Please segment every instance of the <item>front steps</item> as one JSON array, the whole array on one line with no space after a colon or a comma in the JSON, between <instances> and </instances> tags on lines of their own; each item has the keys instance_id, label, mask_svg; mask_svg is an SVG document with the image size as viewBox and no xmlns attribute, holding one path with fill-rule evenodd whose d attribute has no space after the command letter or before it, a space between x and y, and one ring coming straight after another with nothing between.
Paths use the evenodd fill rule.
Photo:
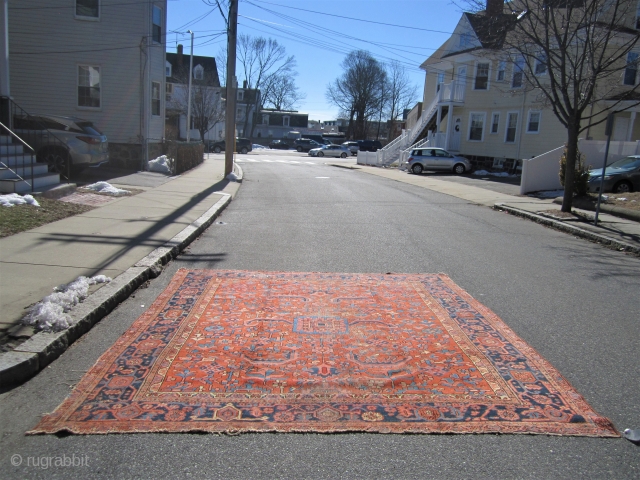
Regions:
<instances>
[{"instance_id":1,"label":"front steps","mask_svg":"<svg viewBox=\"0 0 640 480\"><path fill-rule=\"evenodd\" d=\"M51 173L48 170L48 165L36 162L35 155L24 153L23 146L24 145L12 142L12 137L8 135L0 135L0 193L29 193L50 188L61 183L59 174Z\"/></svg>"}]
</instances>

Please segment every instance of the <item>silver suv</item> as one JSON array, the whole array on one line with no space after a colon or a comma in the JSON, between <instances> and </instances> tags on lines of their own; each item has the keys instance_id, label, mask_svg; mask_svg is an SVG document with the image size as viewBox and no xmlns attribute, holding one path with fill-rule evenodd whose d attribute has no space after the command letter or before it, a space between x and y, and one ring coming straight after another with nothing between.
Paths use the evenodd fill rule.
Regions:
<instances>
[{"instance_id":1,"label":"silver suv","mask_svg":"<svg viewBox=\"0 0 640 480\"><path fill-rule=\"evenodd\" d=\"M471 170L471 164L466 158L454 155L440 148L421 147L413 149L407 161L400 166L400 170L407 170L411 173L420 174L424 171L451 171L457 174L462 174Z\"/></svg>"},{"instance_id":2,"label":"silver suv","mask_svg":"<svg viewBox=\"0 0 640 480\"><path fill-rule=\"evenodd\" d=\"M341 144L343 146L349 149L352 155L357 155L357 154L359 150L359 146L358 142L352 141L347 141Z\"/></svg>"},{"instance_id":3,"label":"silver suv","mask_svg":"<svg viewBox=\"0 0 640 480\"><path fill-rule=\"evenodd\" d=\"M13 120L14 132L35 150L37 162L49 164L49 171L66 176L70 171L77 172L88 166L97 166L109 160L108 145L107 137L96 128L92 122L75 117L39 114L26 116L15 116Z\"/></svg>"}]
</instances>

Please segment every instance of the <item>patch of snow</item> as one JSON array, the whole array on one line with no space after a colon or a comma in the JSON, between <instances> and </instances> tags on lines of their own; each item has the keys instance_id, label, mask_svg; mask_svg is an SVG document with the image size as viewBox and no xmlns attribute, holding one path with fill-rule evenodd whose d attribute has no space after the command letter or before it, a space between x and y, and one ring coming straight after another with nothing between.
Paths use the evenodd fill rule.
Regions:
<instances>
[{"instance_id":1,"label":"patch of snow","mask_svg":"<svg viewBox=\"0 0 640 480\"><path fill-rule=\"evenodd\" d=\"M101 181L99 182L82 187L82 188L94 191L100 193L105 193L117 195L121 195L125 194L130 193L128 190L120 189L108 183L108 182Z\"/></svg>"},{"instance_id":2,"label":"patch of snow","mask_svg":"<svg viewBox=\"0 0 640 480\"><path fill-rule=\"evenodd\" d=\"M226 176L226 179L232 181L236 181L238 180L238 176L233 172L232 172Z\"/></svg>"},{"instance_id":3,"label":"patch of snow","mask_svg":"<svg viewBox=\"0 0 640 480\"><path fill-rule=\"evenodd\" d=\"M616 198L616 200L621 201L625 201L628 199L624 197L620 198Z\"/></svg>"},{"instance_id":4,"label":"patch of snow","mask_svg":"<svg viewBox=\"0 0 640 480\"><path fill-rule=\"evenodd\" d=\"M528 196L532 196L540 198L556 198L564 195L564 190L552 190L550 191L543 191L537 192L533 194L528 195Z\"/></svg>"},{"instance_id":5,"label":"patch of snow","mask_svg":"<svg viewBox=\"0 0 640 480\"><path fill-rule=\"evenodd\" d=\"M257 144L253 144L252 147L253 150L269 149L269 147L266 147L262 145Z\"/></svg>"},{"instance_id":6,"label":"patch of snow","mask_svg":"<svg viewBox=\"0 0 640 480\"><path fill-rule=\"evenodd\" d=\"M148 162L148 170L152 172L164 173L171 174L172 172L172 167L173 159L168 158L165 154L159 157Z\"/></svg>"},{"instance_id":7,"label":"patch of snow","mask_svg":"<svg viewBox=\"0 0 640 480\"><path fill-rule=\"evenodd\" d=\"M111 278L101 275L90 278L81 276L69 284L64 284L54 288L54 293L48 296L30 308L27 314L22 320L23 324L35 327L38 331L57 332L69 328L71 319L67 312L87 297L89 286L96 284L110 282Z\"/></svg>"},{"instance_id":8,"label":"patch of snow","mask_svg":"<svg viewBox=\"0 0 640 480\"><path fill-rule=\"evenodd\" d=\"M40 206L33 196L28 194L23 196L19 194L15 193L0 195L0 205L7 207L11 207L15 205L28 204L38 207Z\"/></svg>"},{"instance_id":9,"label":"patch of snow","mask_svg":"<svg viewBox=\"0 0 640 480\"><path fill-rule=\"evenodd\" d=\"M505 172L491 172L484 170L477 170L473 172L473 175L482 176L506 177L516 177L519 175L510 175L509 173Z\"/></svg>"}]
</instances>

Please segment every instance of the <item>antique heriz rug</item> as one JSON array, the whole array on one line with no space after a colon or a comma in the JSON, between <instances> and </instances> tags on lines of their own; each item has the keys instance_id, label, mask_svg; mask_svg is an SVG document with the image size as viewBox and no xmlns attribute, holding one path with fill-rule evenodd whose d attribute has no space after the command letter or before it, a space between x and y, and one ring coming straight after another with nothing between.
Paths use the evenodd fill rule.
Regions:
<instances>
[{"instance_id":1,"label":"antique heriz rug","mask_svg":"<svg viewBox=\"0 0 640 480\"><path fill-rule=\"evenodd\" d=\"M513 333L498 317L442 274L358 274L225 271L180 269L158 299L102 357L83 378L73 393L53 414L45 416L31 433L73 432L81 434L123 432L309 432L526 433L615 437L619 435L609 420L597 414L549 363Z\"/></svg>"}]
</instances>

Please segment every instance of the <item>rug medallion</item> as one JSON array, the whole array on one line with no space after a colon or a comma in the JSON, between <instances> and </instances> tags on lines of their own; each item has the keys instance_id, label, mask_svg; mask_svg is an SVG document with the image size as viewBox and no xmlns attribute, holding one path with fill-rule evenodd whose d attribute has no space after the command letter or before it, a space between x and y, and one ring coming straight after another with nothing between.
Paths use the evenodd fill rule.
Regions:
<instances>
[{"instance_id":1,"label":"rug medallion","mask_svg":"<svg viewBox=\"0 0 640 480\"><path fill-rule=\"evenodd\" d=\"M438 433L528 433L597 436L619 436L609 420L597 414L549 363L513 333L498 317L442 274L344 274L192 270L180 269L157 300L96 363L65 402L52 414L45 416L31 433L191 432L195 431L218 432L278 431L283 432L342 432L346 431Z\"/></svg>"}]
</instances>

